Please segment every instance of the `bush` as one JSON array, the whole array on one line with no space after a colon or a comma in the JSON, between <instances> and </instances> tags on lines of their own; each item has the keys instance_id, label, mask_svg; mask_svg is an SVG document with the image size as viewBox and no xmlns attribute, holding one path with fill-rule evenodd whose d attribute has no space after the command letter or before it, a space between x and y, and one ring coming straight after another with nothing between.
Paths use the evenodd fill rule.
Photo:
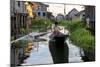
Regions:
<instances>
[{"instance_id":1,"label":"bush","mask_svg":"<svg viewBox=\"0 0 100 67\"><path fill-rule=\"evenodd\" d=\"M95 37L91 35L91 34L88 29L87 31L85 27L79 19L75 19L73 20L63 20L60 22L60 26L61 25L65 26L66 29L68 29L71 35L70 34L70 38L74 44L82 48L86 51L88 52L92 52L95 51Z\"/></svg>"},{"instance_id":2,"label":"bush","mask_svg":"<svg viewBox=\"0 0 100 67\"><path fill-rule=\"evenodd\" d=\"M58 23L61 25L66 27L67 25L70 21L64 20L62 20Z\"/></svg>"},{"instance_id":3,"label":"bush","mask_svg":"<svg viewBox=\"0 0 100 67\"><path fill-rule=\"evenodd\" d=\"M65 26L65 28L69 30L71 32L72 32L79 28L83 28L83 27L82 23L78 20L71 20L73 21L69 20L62 20L60 23L60 25Z\"/></svg>"},{"instance_id":4,"label":"bush","mask_svg":"<svg viewBox=\"0 0 100 67\"><path fill-rule=\"evenodd\" d=\"M51 20L50 20L46 18L36 17L38 18L33 19L32 22L32 26L51 26L52 23Z\"/></svg>"},{"instance_id":5,"label":"bush","mask_svg":"<svg viewBox=\"0 0 100 67\"><path fill-rule=\"evenodd\" d=\"M16 47L16 48L25 47L29 41L27 40L21 40L14 42L12 45Z\"/></svg>"},{"instance_id":6,"label":"bush","mask_svg":"<svg viewBox=\"0 0 100 67\"><path fill-rule=\"evenodd\" d=\"M72 32L70 37L73 42L80 47L87 51L90 51L95 49L95 39L91 34L90 32L83 28L79 28L81 29L78 29L73 32Z\"/></svg>"},{"instance_id":7,"label":"bush","mask_svg":"<svg viewBox=\"0 0 100 67\"><path fill-rule=\"evenodd\" d=\"M52 21L50 19L41 17L36 17L36 18L32 20L32 26L31 24L32 31L36 31L45 30L46 32L46 29L51 27L52 23Z\"/></svg>"},{"instance_id":8,"label":"bush","mask_svg":"<svg viewBox=\"0 0 100 67\"><path fill-rule=\"evenodd\" d=\"M78 29L79 28L83 28L82 24L79 20L78 22L75 22L67 23L67 29L71 32L72 32Z\"/></svg>"}]
</instances>

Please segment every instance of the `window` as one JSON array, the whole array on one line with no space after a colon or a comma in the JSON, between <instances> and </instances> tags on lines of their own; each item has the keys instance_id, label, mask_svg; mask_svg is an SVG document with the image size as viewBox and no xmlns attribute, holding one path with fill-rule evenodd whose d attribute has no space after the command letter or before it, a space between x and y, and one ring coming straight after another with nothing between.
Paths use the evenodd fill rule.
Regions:
<instances>
[{"instance_id":1,"label":"window","mask_svg":"<svg viewBox=\"0 0 100 67\"><path fill-rule=\"evenodd\" d=\"M46 16L46 13L43 13L43 16Z\"/></svg>"},{"instance_id":2,"label":"window","mask_svg":"<svg viewBox=\"0 0 100 67\"><path fill-rule=\"evenodd\" d=\"M38 16L40 16L40 12L38 12Z\"/></svg>"},{"instance_id":3,"label":"window","mask_svg":"<svg viewBox=\"0 0 100 67\"><path fill-rule=\"evenodd\" d=\"M18 7L20 7L20 1L18 1Z\"/></svg>"}]
</instances>

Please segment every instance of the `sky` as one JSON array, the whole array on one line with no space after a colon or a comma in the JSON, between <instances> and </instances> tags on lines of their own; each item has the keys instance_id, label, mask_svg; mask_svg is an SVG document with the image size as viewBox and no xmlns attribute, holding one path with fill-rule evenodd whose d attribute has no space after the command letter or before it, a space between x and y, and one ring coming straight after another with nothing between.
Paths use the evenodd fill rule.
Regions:
<instances>
[{"instance_id":1,"label":"sky","mask_svg":"<svg viewBox=\"0 0 100 67\"><path fill-rule=\"evenodd\" d=\"M45 2L57 3L61 3L72 4L77 4L90 5L95 5L96 4L96 0L18 0L21 1L32 1Z\"/></svg>"},{"instance_id":2,"label":"sky","mask_svg":"<svg viewBox=\"0 0 100 67\"><path fill-rule=\"evenodd\" d=\"M54 17L55 16L60 13L64 15L64 4L52 4L50 3L48 8L47 9L48 11L53 13ZM67 15L69 11L70 12L73 8L75 8L79 11L84 10L84 6L76 5L67 5L65 6L66 12Z\"/></svg>"}]
</instances>

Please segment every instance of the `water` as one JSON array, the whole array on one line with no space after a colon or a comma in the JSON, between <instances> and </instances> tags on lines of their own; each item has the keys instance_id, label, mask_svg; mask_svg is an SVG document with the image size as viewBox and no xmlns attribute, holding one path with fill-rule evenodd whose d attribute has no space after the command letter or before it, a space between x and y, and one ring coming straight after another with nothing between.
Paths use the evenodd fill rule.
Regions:
<instances>
[{"instance_id":1,"label":"water","mask_svg":"<svg viewBox=\"0 0 100 67\"><path fill-rule=\"evenodd\" d=\"M30 56L26 59L25 59L23 64L20 65L33 65L46 64L53 64L52 56L51 56L48 45L49 39L49 37L50 33L44 36L42 36L42 38L46 38L48 40L44 42L39 42L39 47L38 52L36 48L32 50L31 51ZM70 42L68 38L66 41L68 45L69 49L69 56L68 60L69 58L69 63L82 62L84 61L81 59L80 50L80 48L71 43Z\"/></svg>"},{"instance_id":2,"label":"water","mask_svg":"<svg viewBox=\"0 0 100 67\"><path fill-rule=\"evenodd\" d=\"M66 41L68 45L69 49L69 63L82 62L83 62L82 58L81 57L81 53L80 55L81 49L80 48L71 43L69 39L66 40L68 41Z\"/></svg>"},{"instance_id":3,"label":"water","mask_svg":"<svg viewBox=\"0 0 100 67\"><path fill-rule=\"evenodd\" d=\"M30 57L25 60L24 59L24 63L20 65L32 65L45 64L53 64L53 61L51 55L49 51L48 42L49 41L48 34L44 36L41 38L46 38L48 40L45 42L41 42L37 43L39 44L38 52L37 49L38 48L36 48L32 50L31 49Z\"/></svg>"},{"instance_id":4,"label":"water","mask_svg":"<svg viewBox=\"0 0 100 67\"><path fill-rule=\"evenodd\" d=\"M21 64L23 65L32 65L45 64L49 64L53 63L52 58L48 49L48 46L46 45L44 46L39 46L39 49L37 53L37 50L32 50L30 56L30 57L23 61L27 63Z\"/></svg>"}]
</instances>

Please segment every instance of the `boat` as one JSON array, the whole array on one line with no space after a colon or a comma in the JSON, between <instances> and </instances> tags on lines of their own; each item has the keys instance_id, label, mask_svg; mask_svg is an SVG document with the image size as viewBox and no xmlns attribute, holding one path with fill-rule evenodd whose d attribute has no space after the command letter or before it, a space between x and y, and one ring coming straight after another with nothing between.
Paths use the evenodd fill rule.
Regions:
<instances>
[{"instance_id":1,"label":"boat","mask_svg":"<svg viewBox=\"0 0 100 67\"><path fill-rule=\"evenodd\" d=\"M63 63L68 63L68 56L69 52L68 54L69 51L68 46L66 42L66 40L68 36L69 35L62 34L64 33L59 32L59 35L54 36L53 32L50 36L49 45L49 49L53 60L54 64Z\"/></svg>"}]
</instances>

